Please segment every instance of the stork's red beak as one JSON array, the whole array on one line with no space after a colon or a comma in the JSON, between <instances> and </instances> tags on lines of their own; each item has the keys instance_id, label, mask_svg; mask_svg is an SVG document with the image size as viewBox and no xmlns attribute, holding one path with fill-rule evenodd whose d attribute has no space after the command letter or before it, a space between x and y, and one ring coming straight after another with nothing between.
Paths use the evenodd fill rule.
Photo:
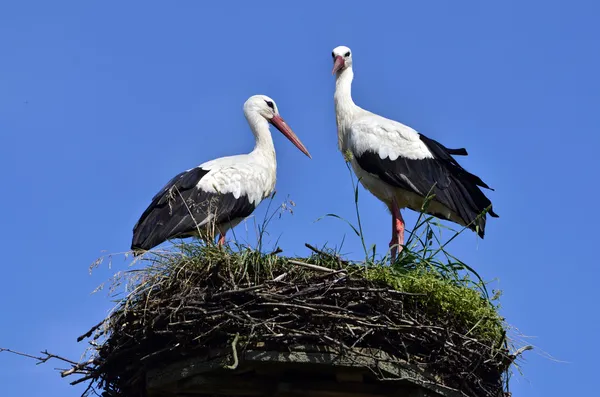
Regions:
<instances>
[{"instance_id":1,"label":"stork's red beak","mask_svg":"<svg viewBox=\"0 0 600 397\"><path fill-rule=\"evenodd\" d=\"M281 116L276 115L271 118L270 122L285 136L301 151L310 158L312 158L308 151L296 135L286 123Z\"/></svg>"},{"instance_id":2,"label":"stork's red beak","mask_svg":"<svg viewBox=\"0 0 600 397\"><path fill-rule=\"evenodd\" d=\"M332 71L332 75L339 71L340 70L345 66L345 62L343 58L344 57L338 56L335 57L334 65Z\"/></svg>"}]
</instances>

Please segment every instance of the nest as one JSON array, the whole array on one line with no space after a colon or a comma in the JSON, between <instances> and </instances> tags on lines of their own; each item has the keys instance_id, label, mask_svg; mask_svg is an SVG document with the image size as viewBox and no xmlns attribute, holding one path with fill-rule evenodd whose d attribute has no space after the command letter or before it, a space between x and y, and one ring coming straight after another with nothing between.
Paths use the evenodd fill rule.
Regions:
<instances>
[{"instance_id":1,"label":"nest","mask_svg":"<svg viewBox=\"0 0 600 397\"><path fill-rule=\"evenodd\" d=\"M148 260L149 265L141 271L130 273L133 290L107 319L79 339L92 337L94 356L75 372L86 374L80 380L88 380L108 397L145 396L145 373L158 365L181 360L211 348L230 346L234 337L239 338L238 350L243 350L245 344L258 342L268 350L286 349L293 344L323 345L338 349L340 354L355 349L371 348L383 351L396 360L412 364L440 384L462 391L466 396L504 396L505 373L513 360L504 346L505 336L502 321L490 303L473 290L441 280L427 271L413 270L400 276L387 267L366 268L351 265L324 253L299 261L250 251L238 252L200 245L188 246L183 253L166 255ZM473 301L475 306L463 308L435 295L445 288L450 296L459 296L458 302Z\"/></svg>"}]
</instances>

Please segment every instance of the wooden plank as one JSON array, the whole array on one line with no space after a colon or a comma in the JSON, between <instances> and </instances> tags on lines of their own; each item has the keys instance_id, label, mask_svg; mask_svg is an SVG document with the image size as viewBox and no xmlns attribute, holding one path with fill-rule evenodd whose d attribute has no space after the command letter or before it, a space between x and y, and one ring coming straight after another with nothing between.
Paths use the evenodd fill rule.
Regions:
<instances>
[{"instance_id":1,"label":"wooden plank","mask_svg":"<svg viewBox=\"0 0 600 397\"><path fill-rule=\"evenodd\" d=\"M239 364L235 370L224 369L225 365L232 363L231 349L223 349L183 360L164 367L151 370L147 375L148 394L152 397L164 397L163 391L168 392L170 397L182 393L199 396L205 394L251 396L265 395L265 384L270 384L270 390L277 390L281 396L334 397L350 396L355 397L374 397L374 395L393 397L405 397L408 385L428 391L424 396L464 397L463 393L437 384L434 378L429 376L417 367L396 359L383 352L372 351L366 352L350 351L340 354L335 349L312 346L294 347L294 350L282 352L277 351L249 350L238 352ZM375 377L376 374L387 379L376 383L382 387L390 387L382 394L375 389L361 389L364 376ZM323 388L311 381L325 376L329 377L331 385L337 385L332 388ZM301 382L296 386L283 378L289 372ZM253 375L238 375L250 371Z\"/></svg>"},{"instance_id":2,"label":"wooden plank","mask_svg":"<svg viewBox=\"0 0 600 397\"><path fill-rule=\"evenodd\" d=\"M336 380L341 383L344 382L363 382L364 378L363 372L359 370L339 370L335 372L335 374Z\"/></svg>"},{"instance_id":3,"label":"wooden plank","mask_svg":"<svg viewBox=\"0 0 600 397\"><path fill-rule=\"evenodd\" d=\"M161 388L167 385L198 374L215 371L224 367L227 363L227 357L218 357L209 359L205 356L193 357L179 361L164 367L154 369L148 372L147 377L147 389Z\"/></svg>"},{"instance_id":4,"label":"wooden plank","mask_svg":"<svg viewBox=\"0 0 600 397\"><path fill-rule=\"evenodd\" d=\"M275 397L373 397L383 397L391 394L398 389L398 385L370 384L364 384L360 383L354 384L342 384L332 381L296 381L294 382L280 382L277 386Z\"/></svg>"},{"instance_id":5,"label":"wooden plank","mask_svg":"<svg viewBox=\"0 0 600 397\"><path fill-rule=\"evenodd\" d=\"M270 388L268 382L258 377L251 378L239 376L211 376L197 375L179 383L177 387L177 393L197 394L210 395L261 396L267 394Z\"/></svg>"}]
</instances>

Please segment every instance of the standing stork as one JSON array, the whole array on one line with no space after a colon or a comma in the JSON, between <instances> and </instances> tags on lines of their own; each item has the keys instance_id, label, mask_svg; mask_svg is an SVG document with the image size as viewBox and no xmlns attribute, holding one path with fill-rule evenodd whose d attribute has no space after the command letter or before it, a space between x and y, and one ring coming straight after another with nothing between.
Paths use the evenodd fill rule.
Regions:
<instances>
[{"instance_id":1,"label":"standing stork","mask_svg":"<svg viewBox=\"0 0 600 397\"><path fill-rule=\"evenodd\" d=\"M405 224L400 209L407 208L417 211L421 210L424 200L430 191L435 195L425 212L439 218L457 223L463 226L467 225L483 239L485 231L486 215L477 217L488 208L490 217L498 217L492 209L490 200L485 196L480 187L493 190L478 177L462 168L452 155L468 155L465 149L448 149L441 144L396 121L374 114L354 104L351 94L351 87L353 79L352 54L348 47L340 46L332 51L333 63L332 74L337 75L334 98L338 136L338 147L350 161L354 171L364 187L387 205L392 215L392 238L390 242L392 261L403 245Z\"/></svg>"},{"instance_id":2,"label":"standing stork","mask_svg":"<svg viewBox=\"0 0 600 397\"><path fill-rule=\"evenodd\" d=\"M243 108L245 116L256 139L254 150L248 154L224 157L209 161L176 175L157 193L134 227L131 248L134 252L148 250L172 238L179 237L202 236L201 230L213 224L219 235L219 245L224 244L226 232L237 225L254 211L261 201L272 194L276 181L276 156L269 125L273 125L301 151L311 159L309 152L279 114L277 106L271 98L263 95L254 95L246 101Z\"/></svg>"}]
</instances>

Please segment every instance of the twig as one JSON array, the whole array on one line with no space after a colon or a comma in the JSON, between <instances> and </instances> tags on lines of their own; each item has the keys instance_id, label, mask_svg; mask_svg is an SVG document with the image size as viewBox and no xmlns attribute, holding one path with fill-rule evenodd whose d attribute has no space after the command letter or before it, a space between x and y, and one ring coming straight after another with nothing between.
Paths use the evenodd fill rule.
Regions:
<instances>
[{"instance_id":1,"label":"twig","mask_svg":"<svg viewBox=\"0 0 600 397\"><path fill-rule=\"evenodd\" d=\"M69 384L73 386L86 381L94 379L96 375L94 374L90 374L88 375L83 377L76 380L72 382Z\"/></svg>"},{"instance_id":2,"label":"twig","mask_svg":"<svg viewBox=\"0 0 600 397\"><path fill-rule=\"evenodd\" d=\"M82 335L77 338L77 342L81 342L82 340L91 336L93 332L99 328L106 320L102 320L97 324L92 327L89 331Z\"/></svg>"},{"instance_id":3,"label":"twig","mask_svg":"<svg viewBox=\"0 0 600 397\"><path fill-rule=\"evenodd\" d=\"M269 255L276 255L283 252L283 251L284 250L279 247L277 247L277 248L268 254Z\"/></svg>"},{"instance_id":4,"label":"twig","mask_svg":"<svg viewBox=\"0 0 600 397\"><path fill-rule=\"evenodd\" d=\"M386 288L380 288L358 287L341 286L339 287L335 287L330 290L335 291L341 291L348 290L346 291L367 292L383 292L391 294L399 295L412 296L427 296L423 293L413 293L394 290Z\"/></svg>"},{"instance_id":5,"label":"twig","mask_svg":"<svg viewBox=\"0 0 600 397\"><path fill-rule=\"evenodd\" d=\"M265 303L261 303L258 305L265 306L270 306L285 307L298 308L307 310L312 311L318 311L319 309L303 305L292 304L286 303L279 303L263 302Z\"/></svg>"},{"instance_id":6,"label":"twig","mask_svg":"<svg viewBox=\"0 0 600 397\"><path fill-rule=\"evenodd\" d=\"M161 349L160 349L149 354L148 354L140 359L140 361L145 361L149 359L157 356L167 351L172 350L178 346L179 344L176 345L171 347L171 346Z\"/></svg>"},{"instance_id":7,"label":"twig","mask_svg":"<svg viewBox=\"0 0 600 397\"><path fill-rule=\"evenodd\" d=\"M349 261L343 260L337 255L332 254L319 249L315 247L308 243L304 243L306 244L304 245L312 251L319 255L325 256L336 260L340 264L347 264L348 262Z\"/></svg>"},{"instance_id":8,"label":"twig","mask_svg":"<svg viewBox=\"0 0 600 397\"><path fill-rule=\"evenodd\" d=\"M514 352L509 355L513 360L517 358L519 356L526 351L533 350L533 346L531 345L526 345L528 346L524 346L518 349Z\"/></svg>"},{"instance_id":9,"label":"twig","mask_svg":"<svg viewBox=\"0 0 600 397\"><path fill-rule=\"evenodd\" d=\"M46 350L40 352L45 356L36 356L5 348L0 348L0 352L8 352L20 356L33 359L39 361L35 364L37 365L45 363L51 359L56 359L70 364L72 368L61 371L61 377L66 377L73 374L85 374L86 376L75 381L79 383L94 377L90 374L91 370L88 366L95 363L95 358L92 358L87 361L79 363L61 356L50 353ZM71 384L76 384L72 382Z\"/></svg>"},{"instance_id":10,"label":"twig","mask_svg":"<svg viewBox=\"0 0 600 397\"><path fill-rule=\"evenodd\" d=\"M318 271L331 273L338 272L338 270L324 267L316 265L310 264L296 260L288 259L288 262L295 265L307 268ZM347 272L344 268L343 272Z\"/></svg>"},{"instance_id":11,"label":"twig","mask_svg":"<svg viewBox=\"0 0 600 397\"><path fill-rule=\"evenodd\" d=\"M85 362L74 365L71 369L61 372L61 377L65 377L77 372L89 365L93 364L95 361L94 357Z\"/></svg>"},{"instance_id":12,"label":"twig","mask_svg":"<svg viewBox=\"0 0 600 397\"><path fill-rule=\"evenodd\" d=\"M31 355L29 354L16 351L6 348L0 348L0 352L6 352L25 357L37 360L38 365L46 362L51 359L57 359L61 361L66 362L74 366L78 366L82 364L76 362L60 356L52 354L45 350L40 353L45 355L45 357Z\"/></svg>"},{"instance_id":13,"label":"twig","mask_svg":"<svg viewBox=\"0 0 600 397\"><path fill-rule=\"evenodd\" d=\"M319 276L315 276L314 281L324 279L330 277L334 275L342 274L345 276L342 276L338 277L338 281L346 277L347 273L345 269L341 269Z\"/></svg>"},{"instance_id":14,"label":"twig","mask_svg":"<svg viewBox=\"0 0 600 397\"><path fill-rule=\"evenodd\" d=\"M226 291L212 295L212 298L222 297L228 295L246 292L248 292L261 289L266 287L266 285L265 284L261 284L259 285L253 286L245 288L237 289Z\"/></svg>"},{"instance_id":15,"label":"twig","mask_svg":"<svg viewBox=\"0 0 600 397\"><path fill-rule=\"evenodd\" d=\"M288 274L287 271L286 273L282 273L282 274L276 277L271 281L273 282L278 282L283 280Z\"/></svg>"},{"instance_id":16,"label":"twig","mask_svg":"<svg viewBox=\"0 0 600 397\"><path fill-rule=\"evenodd\" d=\"M369 329L360 336L351 346L351 348L353 348L359 343L369 334L373 332L373 328Z\"/></svg>"}]
</instances>

